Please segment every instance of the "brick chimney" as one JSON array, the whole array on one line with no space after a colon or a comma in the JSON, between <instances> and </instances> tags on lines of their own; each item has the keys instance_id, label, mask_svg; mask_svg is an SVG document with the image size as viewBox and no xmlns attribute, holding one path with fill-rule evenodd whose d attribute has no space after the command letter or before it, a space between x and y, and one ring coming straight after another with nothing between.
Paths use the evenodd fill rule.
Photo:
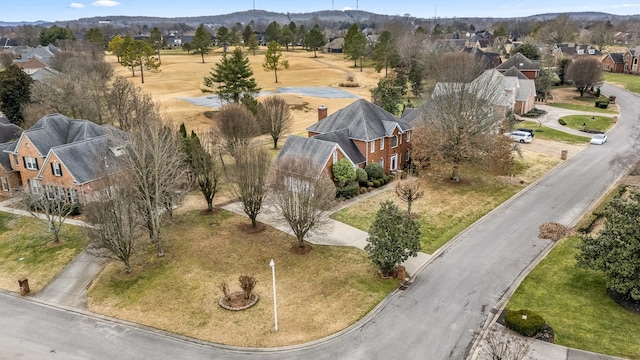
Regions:
<instances>
[{"instance_id":1,"label":"brick chimney","mask_svg":"<svg viewBox=\"0 0 640 360\"><path fill-rule=\"evenodd\" d=\"M320 106L318 109L318 121L320 121L327 117L327 112L328 110L326 106L324 105L320 105Z\"/></svg>"}]
</instances>

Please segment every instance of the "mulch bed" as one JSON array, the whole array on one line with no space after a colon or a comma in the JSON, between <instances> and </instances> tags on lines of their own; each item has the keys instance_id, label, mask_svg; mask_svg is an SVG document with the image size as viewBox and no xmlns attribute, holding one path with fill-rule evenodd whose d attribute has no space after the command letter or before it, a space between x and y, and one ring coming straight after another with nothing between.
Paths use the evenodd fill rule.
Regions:
<instances>
[{"instance_id":1,"label":"mulch bed","mask_svg":"<svg viewBox=\"0 0 640 360\"><path fill-rule=\"evenodd\" d=\"M301 247L297 244L291 247L291 252L292 252L299 255L303 255L307 254L312 251L313 247L312 249L311 245L305 243L305 245Z\"/></svg>"},{"instance_id":2,"label":"mulch bed","mask_svg":"<svg viewBox=\"0 0 640 360\"><path fill-rule=\"evenodd\" d=\"M253 227L251 223L250 222L248 223L242 223L238 225L238 227L243 233L248 234L253 234L262 232L266 230L266 225L260 222L256 222L256 227Z\"/></svg>"},{"instance_id":3,"label":"mulch bed","mask_svg":"<svg viewBox=\"0 0 640 360\"><path fill-rule=\"evenodd\" d=\"M636 313L640 313L640 301L634 300L627 294L623 294L611 289L607 289L607 294L613 301L627 310Z\"/></svg>"},{"instance_id":4,"label":"mulch bed","mask_svg":"<svg viewBox=\"0 0 640 360\"><path fill-rule=\"evenodd\" d=\"M257 303L259 299L258 295L254 293L251 296L251 298L247 299L244 296L244 292L240 291L229 294L229 298L222 297L219 301L219 305L224 308L228 310L236 311L248 309Z\"/></svg>"}]
</instances>

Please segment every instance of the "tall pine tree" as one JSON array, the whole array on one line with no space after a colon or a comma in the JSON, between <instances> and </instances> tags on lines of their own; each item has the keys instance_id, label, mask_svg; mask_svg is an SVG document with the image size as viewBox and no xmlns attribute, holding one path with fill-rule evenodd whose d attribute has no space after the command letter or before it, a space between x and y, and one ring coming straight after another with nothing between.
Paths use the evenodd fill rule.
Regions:
<instances>
[{"instance_id":1,"label":"tall pine tree","mask_svg":"<svg viewBox=\"0 0 640 360\"><path fill-rule=\"evenodd\" d=\"M230 55L225 55L221 60L212 70L209 77L204 77L203 81L206 88L201 91L206 92L213 92L218 95L221 99L230 102L239 103L243 95L253 96L261 90L257 85L248 58L242 52L240 48L236 48Z\"/></svg>"}]
</instances>

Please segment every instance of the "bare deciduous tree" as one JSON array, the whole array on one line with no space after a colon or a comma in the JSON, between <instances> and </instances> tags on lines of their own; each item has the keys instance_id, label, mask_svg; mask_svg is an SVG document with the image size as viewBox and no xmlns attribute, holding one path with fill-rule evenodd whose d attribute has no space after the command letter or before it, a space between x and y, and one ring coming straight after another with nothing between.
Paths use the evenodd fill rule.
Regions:
<instances>
[{"instance_id":1,"label":"bare deciduous tree","mask_svg":"<svg viewBox=\"0 0 640 360\"><path fill-rule=\"evenodd\" d=\"M155 245L159 257L164 256L164 243L161 233L161 227L163 220L163 214L179 200L184 179L185 169L185 163L177 133L158 114L145 119L144 124L138 124L130 132L130 137L127 149L126 163L132 171L132 186L137 189L137 205L143 216L145 226L149 232L150 238Z\"/></svg>"},{"instance_id":2,"label":"bare deciduous tree","mask_svg":"<svg viewBox=\"0 0 640 360\"><path fill-rule=\"evenodd\" d=\"M528 342L524 339L506 334L504 330L500 331L500 330L491 329L482 337L482 341L480 351L479 350L480 359L485 360L522 360L527 359L530 347Z\"/></svg>"},{"instance_id":3,"label":"bare deciduous tree","mask_svg":"<svg viewBox=\"0 0 640 360\"><path fill-rule=\"evenodd\" d=\"M408 209L407 211L408 215L411 215L411 210L413 202L419 199L424 195L424 191L420 190L420 186L417 178L413 178L398 182L395 188L395 192L399 199L407 203Z\"/></svg>"},{"instance_id":4,"label":"bare deciduous tree","mask_svg":"<svg viewBox=\"0 0 640 360\"><path fill-rule=\"evenodd\" d=\"M2 50L4 51L0 51L0 66L4 67L5 68L9 66L13 63L13 57L12 53L6 50Z\"/></svg>"},{"instance_id":5,"label":"bare deciduous tree","mask_svg":"<svg viewBox=\"0 0 640 360\"><path fill-rule=\"evenodd\" d=\"M599 60L589 57L580 57L570 62L566 71L566 78L572 81L579 92L581 97L584 96L584 92L593 86L599 83L602 79L602 74Z\"/></svg>"},{"instance_id":6,"label":"bare deciduous tree","mask_svg":"<svg viewBox=\"0 0 640 360\"><path fill-rule=\"evenodd\" d=\"M499 86L502 75L496 72L485 72L482 76L475 78L468 72L475 73L474 69L457 68L452 74L452 78L462 80L475 79L469 82L439 82L435 88L431 100L423 109L423 121L418 125L413 138L413 158L422 162L427 161L432 164L441 163L451 164L453 168L451 178L454 182L459 180L459 168L460 164L473 161L487 154L494 145L496 136L504 126L505 116L504 90Z\"/></svg>"},{"instance_id":7,"label":"bare deciduous tree","mask_svg":"<svg viewBox=\"0 0 640 360\"><path fill-rule=\"evenodd\" d=\"M189 145L190 165L197 184L207 203L207 210L213 210L213 199L218 192L222 177L222 169L219 162L219 154L214 154L209 140L205 139L206 143L203 145L197 137L191 139Z\"/></svg>"},{"instance_id":8,"label":"bare deciduous tree","mask_svg":"<svg viewBox=\"0 0 640 360\"><path fill-rule=\"evenodd\" d=\"M243 275L239 277L239 279L240 285L243 291L245 300L246 299L250 299L252 298L253 290L254 289L256 284L257 284L257 280L254 277L246 275Z\"/></svg>"},{"instance_id":9,"label":"bare deciduous tree","mask_svg":"<svg viewBox=\"0 0 640 360\"><path fill-rule=\"evenodd\" d=\"M234 180L236 193L243 205L243 209L251 221L252 226L255 228L257 224L256 219L262 208L263 202L268 192L267 183L271 162L268 152L262 147L249 147L251 148L236 149L236 154L235 158L236 162Z\"/></svg>"},{"instance_id":10,"label":"bare deciduous tree","mask_svg":"<svg viewBox=\"0 0 640 360\"><path fill-rule=\"evenodd\" d=\"M335 201L335 187L330 179L322 176L313 176L316 170L311 159L302 157L283 157L275 164L272 178L274 193L274 202L281 216L288 224L296 237L299 247L305 247L304 238L309 231L322 225L328 220L328 211Z\"/></svg>"},{"instance_id":11,"label":"bare deciduous tree","mask_svg":"<svg viewBox=\"0 0 640 360\"><path fill-rule=\"evenodd\" d=\"M240 148L246 148L254 138L260 133L258 124L253 114L244 106L240 104L231 103L224 106L220 109L219 118L219 131L223 142L223 146L228 153L235 157L236 150Z\"/></svg>"},{"instance_id":12,"label":"bare deciduous tree","mask_svg":"<svg viewBox=\"0 0 640 360\"><path fill-rule=\"evenodd\" d=\"M153 100L150 95L144 93L131 82L120 76L115 79L112 85L111 89L106 96L106 101L110 123L125 131L129 131L144 123L146 118L155 117L159 110L157 105Z\"/></svg>"},{"instance_id":13,"label":"bare deciduous tree","mask_svg":"<svg viewBox=\"0 0 640 360\"><path fill-rule=\"evenodd\" d=\"M127 185L127 181L122 184L115 184L116 180L107 178L105 187L95 193L95 200L84 207L88 222L93 226L87 228L91 241L88 247L88 252L95 256L113 259L121 261L124 265L127 273L131 272L130 259L133 253L135 242L141 223L140 214L136 205L136 197L135 190ZM121 174L117 177L124 178L129 175Z\"/></svg>"},{"instance_id":14,"label":"bare deciduous tree","mask_svg":"<svg viewBox=\"0 0 640 360\"><path fill-rule=\"evenodd\" d=\"M278 149L278 142L283 133L289 129L293 120L289 108L284 99L278 96L272 96L264 100L259 110L258 117L263 133L267 133L271 136L274 145L274 149Z\"/></svg>"},{"instance_id":15,"label":"bare deciduous tree","mask_svg":"<svg viewBox=\"0 0 640 360\"><path fill-rule=\"evenodd\" d=\"M25 209L35 218L47 226L47 230L52 233L54 243L59 243L60 239L59 235L63 225L67 218L74 210L75 204L67 203L65 199L61 199L58 194L52 193L44 194L45 189L39 189L38 193L24 189L22 196L22 203Z\"/></svg>"}]
</instances>

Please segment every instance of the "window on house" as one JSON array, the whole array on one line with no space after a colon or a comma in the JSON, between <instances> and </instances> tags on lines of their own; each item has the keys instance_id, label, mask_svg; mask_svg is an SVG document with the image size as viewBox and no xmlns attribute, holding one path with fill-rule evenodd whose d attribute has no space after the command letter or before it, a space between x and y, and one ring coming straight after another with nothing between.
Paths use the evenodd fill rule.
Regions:
<instances>
[{"instance_id":1,"label":"window on house","mask_svg":"<svg viewBox=\"0 0 640 360\"><path fill-rule=\"evenodd\" d=\"M19 158L17 154L13 154L13 157L15 165L19 165Z\"/></svg>"},{"instance_id":2,"label":"window on house","mask_svg":"<svg viewBox=\"0 0 640 360\"><path fill-rule=\"evenodd\" d=\"M379 162L380 167L383 169L384 172L384 160L382 157Z\"/></svg>"},{"instance_id":3,"label":"window on house","mask_svg":"<svg viewBox=\"0 0 640 360\"><path fill-rule=\"evenodd\" d=\"M606 64L605 66L605 70L609 70L609 64Z\"/></svg>"},{"instance_id":4,"label":"window on house","mask_svg":"<svg viewBox=\"0 0 640 360\"><path fill-rule=\"evenodd\" d=\"M373 140L370 144L370 151L372 154L375 150L375 140Z\"/></svg>"},{"instance_id":5,"label":"window on house","mask_svg":"<svg viewBox=\"0 0 640 360\"><path fill-rule=\"evenodd\" d=\"M1 180L2 186L2 190L5 191L9 191L9 185L8 178L6 177L2 177Z\"/></svg>"},{"instance_id":6,"label":"window on house","mask_svg":"<svg viewBox=\"0 0 640 360\"><path fill-rule=\"evenodd\" d=\"M406 142L410 142L410 136L411 132L409 130L406 134Z\"/></svg>"},{"instance_id":7,"label":"window on house","mask_svg":"<svg viewBox=\"0 0 640 360\"><path fill-rule=\"evenodd\" d=\"M398 146L398 136L396 135L392 138L391 143L392 148L394 148Z\"/></svg>"},{"instance_id":8,"label":"window on house","mask_svg":"<svg viewBox=\"0 0 640 360\"><path fill-rule=\"evenodd\" d=\"M62 176L62 172L60 163L52 162L51 165L52 170L52 174L55 176Z\"/></svg>"},{"instance_id":9,"label":"window on house","mask_svg":"<svg viewBox=\"0 0 640 360\"><path fill-rule=\"evenodd\" d=\"M56 198L56 192L54 187L50 185L45 185L44 188L46 196L48 200L55 200Z\"/></svg>"},{"instance_id":10,"label":"window on house","mask_svg":"<svg viewBox=\"0 0 640 360\"><path fill-rule=\"evenodd\" d=\"M24 159L24 163L25 167L26 168L30 170L38 170L37 158L33 157L26 156L22 159Z\"/></svg>"},{"instance_id":11,"label":"window on house","mask_svg":"<svg viewBox=\"0 0 640 360\"><path fill-rule=\"evenodd\" d=\"M39 189L39 185L37 180L35 179L29 179L28 181L30 192L34 194L38 194L40 192Z\"/></svg>"},{"instance_id":12,"label":"window on house","mask_svg":"<svg viewBox=\"0 0 640 360\"><path fill-rule=\"evenodd\" d=\"M333 154L333 162L334 164L337 163L338 159L338 156L337 151L334 151Z\"/></svg>"},{"instance_id":13,"label":"window on house","mask_svg":"<svg viewBox=\"0 0 640 360\"><path fill-rule=\"evenodd\" d=\"M384 141L385 139L383 138L381 139L380 140L380 150L384 150Z\"/></svg>"}]
</instances>

